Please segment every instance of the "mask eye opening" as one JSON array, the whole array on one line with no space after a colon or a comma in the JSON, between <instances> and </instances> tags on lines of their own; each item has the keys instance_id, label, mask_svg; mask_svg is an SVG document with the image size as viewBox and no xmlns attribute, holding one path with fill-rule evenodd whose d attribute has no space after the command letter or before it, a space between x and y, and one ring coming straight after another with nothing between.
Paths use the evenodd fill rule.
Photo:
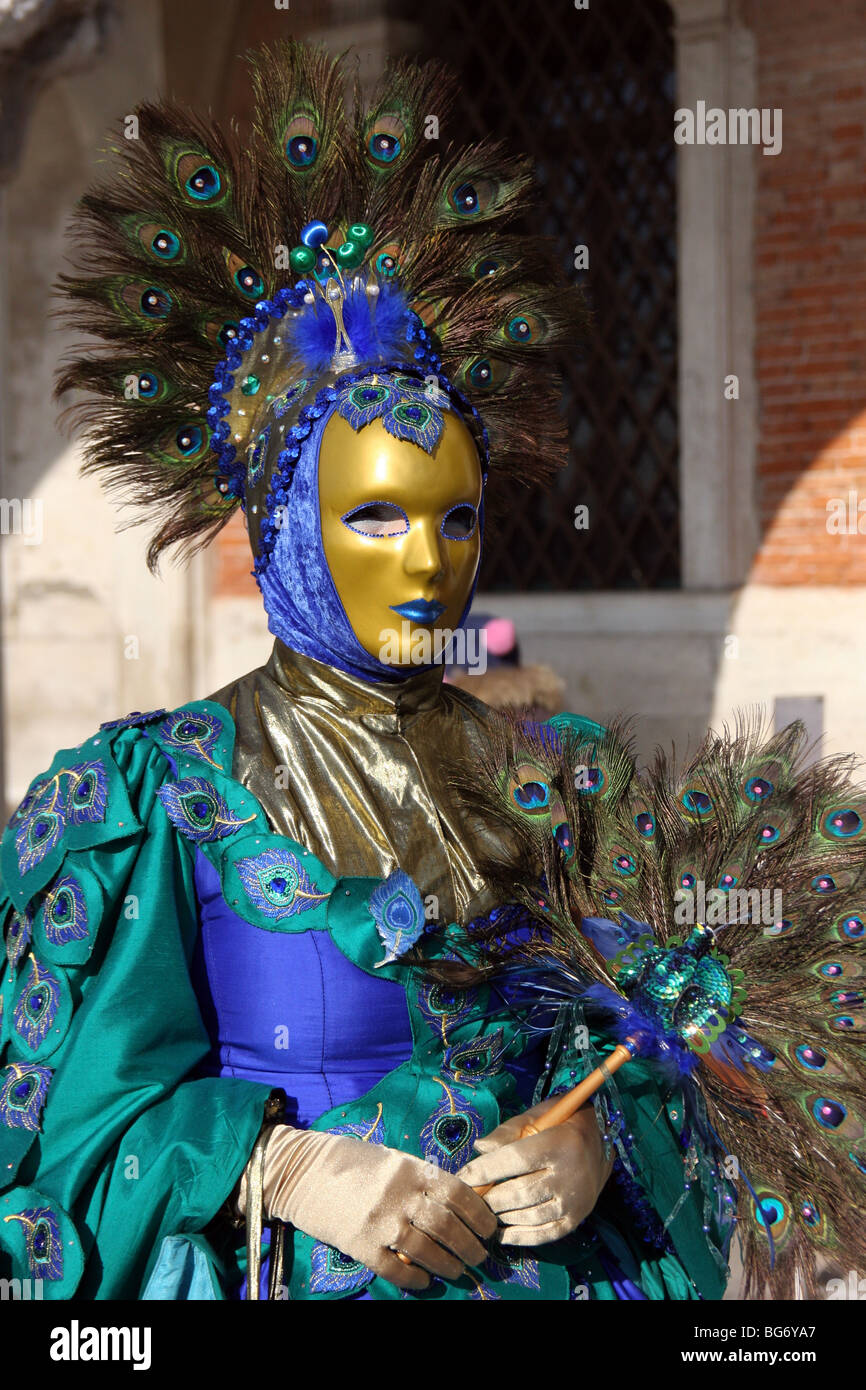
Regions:
<instances>
[{"instance_id":1,"label":"mask eye opening","mask_svg":"<svg viewBox=\"0 0 866 1390\"><path fill-rule=\"evenodd\" d=\"M383 539L406 534L409 529L409 520L402 508L392 503L381 501L376 501L358 505L342 516L341 520L347 528L367 538Z\"/></svg>"},{"instance_id":2,"label":"mask eye opening","mask_svg":"<svg viewBox=\"0 0 866 1390\"><path fill-rule=\"evenodd\" d=\"M440 530L442 535L449 539L465 541L471 539L475 532L477 524L477 509L470 503L461 503L451 508L444 516Z\"/></svg>"}]
</instances>

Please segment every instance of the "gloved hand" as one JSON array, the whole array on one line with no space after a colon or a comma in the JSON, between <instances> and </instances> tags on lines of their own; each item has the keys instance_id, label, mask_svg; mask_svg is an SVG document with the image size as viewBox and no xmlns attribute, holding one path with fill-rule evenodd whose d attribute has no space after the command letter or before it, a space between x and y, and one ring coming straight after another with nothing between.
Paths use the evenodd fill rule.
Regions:
<instances>
[{"instance_id":1,"label":"gloved hand","mask_svg":"<svg viewBox=\"0 0 866 1390\"><path fill-rule=\"evenodd\" d=\"M551 1098L502 1124L474 1145L482 1156L471 1160L455 1175L473 1188L496 1183L485 1195L486 1202L506 1228L499 1239L506 1245L538 1245L557 1240L572 1232L593 1209L611 1171L613 1162L604 1158L603 1143L593 1106L585 1106L563 1124L522 1139L518 1136L526 1121L542 1115L559 1098Z\"/></svg>"},{"instance_id":2,"label":"gloved hand","mask_svg":"<svg viewBox=\"0 0 866 1390\"><path fill-rule=\"evenodd\" d=\"M430 1285L429 1272L454 1281L463 1275L465 1265L479 1265L489 1254L481 1243L496 1231L496 1219L486 1201L457 1178L414 1156L352 1137L297 1129L280 1125L268 1143L265 1158L263 1188L265 1212L356 1259L400 1288L418 1290ZM238 1197L239 1210L245 1212L247 1175L243 1176ZM400 1262L395 1251L403 1251L415 1262L413 1267Z\"/></svg>"}]
</instances>

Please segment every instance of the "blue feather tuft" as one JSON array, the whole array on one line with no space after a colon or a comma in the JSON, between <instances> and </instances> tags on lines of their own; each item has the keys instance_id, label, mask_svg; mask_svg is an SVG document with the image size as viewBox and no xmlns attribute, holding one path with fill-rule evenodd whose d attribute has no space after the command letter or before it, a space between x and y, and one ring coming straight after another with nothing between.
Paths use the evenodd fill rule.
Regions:
<instances>
[{"instance_id":1,"label":"blue feather tuft","mask_svg":"<svg viewBox=\"0 0 866 1390\"><path fill-rule=\"evenodd\" d=\"M676 1034L666 1033L652 1022L645 1013L635 1009L626 999L602 984L596 983L588 986L580 998L589 1015L596 1010L609 1017L609 1032L620 1043L630 1038L636 1041L639 1057L657 1062L666 1078L671 1083L694 1070L700 1058L681 1043Z\"/></svg>"},{"instance_id":2,"label":"blue feather tuft","mask_svg":"<svg viewBox=\"0 0 866 1390\"><path fill-rule=\"evenodd\" d=\"M291 355L299 359L303 369L302 374L311 377L324 373L330 365L334 355L336 336L336 323L333 313L324 301L317 297L315 303L305 307L295 318L288 321L283 331L284 341Z\"/></svg>"},{"instance_id":3,"label":"blue feather tuft","mask_svg":"<svg viewBox=\"0 0 866 1390\"><path fill-rule=\"evenodd\" d=\"M402 292L395 287L383 287L374 300L369 297L363 284L353 285L343 300L343 322L352 350L360 365L369 365L406 357L408 303ZM314 304L304 306L303 311L285 325L284 338L290 354L298 359L305 375L314 376L323 373L330 367L335 353L337 328L333 312L319 295Z\"/></svg>"}]
</instances>

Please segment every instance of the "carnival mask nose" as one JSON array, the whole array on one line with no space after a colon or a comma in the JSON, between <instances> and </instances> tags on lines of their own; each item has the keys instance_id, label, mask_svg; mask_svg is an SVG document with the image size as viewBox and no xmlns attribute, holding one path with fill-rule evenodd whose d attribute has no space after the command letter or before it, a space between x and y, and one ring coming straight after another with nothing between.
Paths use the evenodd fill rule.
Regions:
<instances>
[{"instance_id":1,"label":"carnival mask nose","mask_svg":"<svg viewBox=\"0 0 866 1390\"><path fill-rule=\"evenodd\" d=\"M480 557L479 509L483 484L478 455L470 432L457 415L447 414L439 443L431 455L410 441L397 439L376 419L357 434L343 418L334 415L324 430L319 461L319 499L323 550L338 595L355 636L366 652L387 664L402 667L434 661L464 617Z\"/></svg>"}]
</instances>

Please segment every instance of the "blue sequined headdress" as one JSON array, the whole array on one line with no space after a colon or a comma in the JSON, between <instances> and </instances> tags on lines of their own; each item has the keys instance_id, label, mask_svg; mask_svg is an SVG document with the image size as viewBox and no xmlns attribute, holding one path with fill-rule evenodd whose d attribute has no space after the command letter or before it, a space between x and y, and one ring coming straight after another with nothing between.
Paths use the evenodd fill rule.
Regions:
<instances>
[{"instance_id":1,"label":"blue sequined headdress","mask_svg":"<svg viewBox=\"0 0 866 1390\"><path fill-rule=\"evenodd\" d=\"M118 139L114 173L82 201L75 229L80 252L77 274L61 277L72 322L111 345L75 358L61 375L58 392L80 387L102 398L76 407L87 426L85 466L159 524L147 555L152 568L166 546L194 549L208 541L240 505L246 510L258 581L269 603L267 578L287 516L311 522L311 512L293 499L317 424L336 411L357 431L376 418L394 435L435 451L444 411L457 411L474 434L484 474L490 452L494 476L543 481L564 459L564 434L549 350L575 340L583 322L580 292L562 284L544 239L503 230L518 213L531 214L529 162L509 157L492 141L459 150L445 140L454 82L435 65L393 64L366 105L357 95L352 119L343 110L343 66L324 52L287 40L252 55L255 110L252 135L243 148L219 128L167 103L138 107L139 140Z\"/></svg>"}]
</instances>

